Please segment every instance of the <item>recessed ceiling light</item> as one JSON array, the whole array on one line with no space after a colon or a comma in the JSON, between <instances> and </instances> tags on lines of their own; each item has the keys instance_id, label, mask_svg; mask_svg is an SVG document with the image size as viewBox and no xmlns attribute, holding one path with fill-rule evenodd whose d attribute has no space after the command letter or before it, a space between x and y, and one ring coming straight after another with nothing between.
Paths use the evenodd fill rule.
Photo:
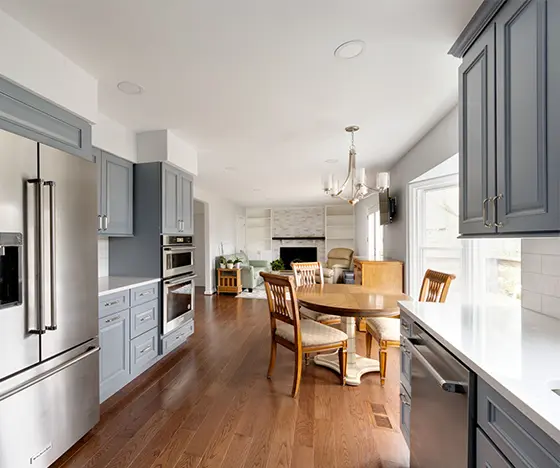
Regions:
<instances>
[{"instance_id":1,"label":"recessed ceiling light","mask_svg":"<svg viewBox=\"0 0 560 468\"><path fill-rule=\"evenodd\" d=\"M233 166L229 166L225 167L226 172L227 171L231 171L232 172L237 170L237 168Z\"/></svg>"},{"instance_id":2,"label":"recessed ceiling light","mask_svg":"<svg viewBox=\"0 0 560 468\"><path fill-rule=\"evenodd\" d=\"M338 159L328 159L324 161L329 164L334 164L338 163Z\"/></svg>"},{"instance_id":3,"label":"recessed ceiling light","mask_svg":"<svg viewBox=\"0 0 560 468\"><path fill-rule=\"evenodd\" d=\"M335 57L343 59L349 59L354 58L360 55L363 51L365 46L365 42L361 40L351 40L340 45L335 49L334 53Z\"/></svg>"},{"instance_id":4,"label":"recessed ceiling light","mask_svg":"<svg viewBox=\"0 0 560 468\"><path fill-rule=\"evenodd\" d=\"M142 94L143 90L143 87L135 83L128 81L122 81L117 84L117 88L122 92L129 95L137 95Z\"/></svg>"}]
</instances>

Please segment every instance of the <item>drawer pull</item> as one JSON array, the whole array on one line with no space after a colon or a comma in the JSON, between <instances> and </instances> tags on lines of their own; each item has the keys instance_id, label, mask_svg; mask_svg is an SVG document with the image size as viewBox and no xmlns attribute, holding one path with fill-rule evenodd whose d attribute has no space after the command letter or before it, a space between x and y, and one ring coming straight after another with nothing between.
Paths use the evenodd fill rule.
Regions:
<instances>
[{"instance_id":1,"label":"drawer pull","mask_svg":"<svg viewBox=\"0 0 560 468\"><path fill-rule=\"evenodd\" d=\"M183 334L181 334L177 336L176 335L175 340L178 340L184 337L185 335Z\"/></svg>"},{"instance_id":2,"label":"drawer pull","mask_svg":"<svg viewBox=\"0 0 560 468\"><path fill-rule=\"evenodd\" d=\"M121 319L121 317L122 316L118 315L114 317L106 320L105 319L105 323L111 323L117 321Z\"/></svg>"},{"instance_id":3,"label":"drawer pull","mask_svg":"<svg viewBox=\"0 0 560 468\"><path fill-rule=\"evenodd\" d=\"M411 350L406 347L407 346L401 345L401 347L404 353L409 357L411 357Z\"/></svg>"},{"instance_id":4,"label":"drawer pull","mask_svg":"<svg viewBox=\"0 0 560 468\"><path fill-rule=\"evenodd\" d=\"M151 350L152 349L151 345L145 348L140 351L140 354L142 354L146 352Z\"/></svg>"},{"instance_id":5,"label":"drawer pull","mask_svg":"<svg viewBox=\"0 0 560 468\"><path fill-rule=\"evenodd\" d=\"M147 316L143 317L141 320L140 318L140 322L143 322L147 320L151 319L151 316Z\"/></svg>"},{"instance_id":6,"label":"drawer pull","mask_svg":"<svg viewBox=\"0 0 560 468\"><path fill-rule=\"evenodd\" d=\"M403 404L408 407L412 406L411 405L410 401L409 401L407 396L403 393L401 391L400 395L400 399Z\"/></svg>"},{"instance_id":7,"label":"drawer pull","mask_svg":"<svg viewBox=\"0 0 560 468\"><path fill-rule=\"evenodd\" d=\"M147 295L151 295L152 293L152 291L145 291L147 292L143 292L139 294L138 293L138 297L143 297Z\"/></svg>"},{"instance_id":8,"label":"drawer pull","mask_svg":"<svg viewBox=\"0 0 560 468\"><path fill-rule=\"evenodd\" d=\"M410 328L409 324L403 321L401 323L402 328L408 332L409 330L410 332Z\"/></svg>"},{"instance_id":9,"label":"drawer pull","mask_svg":"<svg viewBox=\"0 0 560 468\"><path fill-rule=\"evenodd\" d=\"M115 301L107 302L104 304L104 307L108 307L119 304L120 302L120 300L113 300Z\"/></svg>"}]
</instances>

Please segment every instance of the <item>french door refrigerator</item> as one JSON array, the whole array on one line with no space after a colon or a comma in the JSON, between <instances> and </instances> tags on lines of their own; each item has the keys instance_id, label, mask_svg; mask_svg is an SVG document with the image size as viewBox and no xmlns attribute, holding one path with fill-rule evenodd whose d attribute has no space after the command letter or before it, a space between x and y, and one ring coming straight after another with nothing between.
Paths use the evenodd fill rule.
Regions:
<instances>
[{"instance_id":1,"label":"french door refrigerator","mask_svg":"<svg viewBox=\"0 0 560 468\"><path fill-rule=\"evenodd\" d=\"M99 421L99 360L97 306L97 196L95 165L83 159L4 131L0 131L0 468L48 467Z\"/></svg>"}]
</instances>

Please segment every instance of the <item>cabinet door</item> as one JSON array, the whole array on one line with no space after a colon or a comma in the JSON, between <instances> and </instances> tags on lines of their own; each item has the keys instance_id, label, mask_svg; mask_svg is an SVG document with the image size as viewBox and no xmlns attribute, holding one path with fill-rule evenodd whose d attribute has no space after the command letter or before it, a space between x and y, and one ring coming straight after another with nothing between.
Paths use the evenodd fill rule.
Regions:
<instances>
[{"instance_id":1,"label":"cabinet door","mask_svg":"<svg viewBox=\"0 0 560 468\"><path fill-rule=\"evenodd\" d=\"M459 71L459 135L460 233L464 235L481 234L489 234L497 231L491 222L490 224L489 199L495 195L495 28L492 23L472 46L465 56Z\"/></svg>"},{"instance_id":2,"label":"cabinet door","mask_svg":"<svg viewBox=\"0 0 560 468\"><path fill-rule=\"evenodd\" d=\"M104 191L105 187L102 183L103 178L102 175L102 155L101 150L97 148L93 148L93 155L96 166L97 172L97 199L98 203L97 218L97 227L98 233L102 233L103 228L102 223L102 216L105 210L104 201L106 199L106 195Z\"/></svg>"},{"instance_id":3,"label":"cabinet door","mask_svg":"<svg viewBox=\"0 0 560 468\"><path fill-rule=\"evenodd\" d=\"M128 161L111 154L103 151L102 154L102 194L104 198L104 204L105 208L102 214L106 216L106 223L102 234L109 235L133 235L133 164Z\"/></svg>"},{"instance_id":4,"label":"cabinet door","mask_svg":"<svg viewBox=\"0 0 560 468\"><path fill-rule=\"evenodd\" d=\"M547 36L559 24L547 24L547 6L556 3L545 0L528 0L506 3L496 18L497 96L497 200L499 232L535 232L559 229L559 188L557 183L559 172L557 149L548 145L548 123L557 124L548 113L548 98L557 99L549 85L560 78L557 73L552 75L547 65L553 60L560 59L558 55L554 58L549 55ZM551 132L558 132L557 128L551 127Z\"/></svg>"},{"instance_id":5,"label":"cabinet door","mask_svg":"<svg viewBox=\"0 0 560 468\"><path fill-rule=\"evenodd\" d=\"M193 224L193 182L191 177L187 175L183 174L181 177L181 198L182 214L181 218L182 224L182 231L186 234L193 234L194 227Z\"/></svg>"},{"instance_id":6,"label":"cabinet door","mask_svg":"<svg viewBox=\"0 0 560 468\"><path fill-rule=\"evenodd\" d=\"M106 399L121 388L128 383L130 372L129 347L129 310L125 310L106 317L99 321L100 363L100 389L101 401Z\"/></svg>"},{"instance_id":7,"label":"cabinet door","mask_svg":"<svg viewBox=\"0 0 560 468\"><path fill-rule=\"evenodd\" d=\"M512 468L512 466L486 436L481 430L477 428L476 433L476 468Z\"/></svg>"},{"instance_id":8,"label":"cabinet door","mask_svg":"<svg viewBox=\"0 0 560 468\"><path fill-rule=\"evenodd\" d=\"M162 234L175 234L180 232L179 227L179 221L181 218L181 177L178 171L162 163Z\"/></svg>"}]
</instances>

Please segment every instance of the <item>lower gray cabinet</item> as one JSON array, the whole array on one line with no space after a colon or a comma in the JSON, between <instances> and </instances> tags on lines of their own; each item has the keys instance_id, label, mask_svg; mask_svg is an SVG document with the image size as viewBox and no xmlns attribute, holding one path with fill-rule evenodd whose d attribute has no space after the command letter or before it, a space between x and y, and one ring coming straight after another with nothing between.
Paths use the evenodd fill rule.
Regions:
<instances>
[{"instance_id":1,"label":"lower gray cabinet","mask_svg":"<svg viewBox=\"0 0 560 468\"><path fill-rule=\"evenodd\" d=\"M165 355L169 353L187 341L187 338L194 333L194 321L195 320L191 319L181 327L173 331L167 335L163 337L162 344L162 354Z\"/></svg>"},{"instance_id":2,"label":"lower gray cabinet","mask_svg":"<svg viewBox=\"0 0 560 468\"><path fill-rule=\"evenodd\" d=\"M130 343L130 363L132 378L137 376L153 364L153 362L158 356L158 347L159 333L157 327L129 341Z\"/></svg>"},{"instance_id":3,"label":"lower gray cabinet","mask_svg":"<svg viewBox=\"0 0 560 468\"><path fill-rule=\"evenodd\" d=\"M406 441L408 446L410 446L410 428L411 406L411 398L405 389L401 384L400 391L400 421L401 431Z\"/></svg>"},{"instance_id":4,"label":"lower gray cabinet","mask_svg":"<svg viewBox=\"0 0 560 468\"><path fill-rule=\"evenodd\" d=\"M130 331L129 324L129 309L105 317L99 320L100 365L100 398L102 402L129 382L130 369L129 348Z\"/></svg>"},{"instance_id":5,"label":"lower gray cabinet","mask_svg":"<svg viewBox=\"0 0 560 468\"><path fill-rule=\"evenodd\" d=\"M151 301L132 308L131 313L130 328L131 326L130 334L131 338L135 338L148 331L158 326L159 303L157 299L152 301Z\"/></svg>"},{"instance_id":6,"label":"lower gray cabinet","mask_svg":"<svg viewBox=\"0 0 560 468\"><path fill-rule=\"evenodd\" d=\"M479 428L476 431L476 468L513 468L512 466Z\"/></svg>"}]
</instances>

